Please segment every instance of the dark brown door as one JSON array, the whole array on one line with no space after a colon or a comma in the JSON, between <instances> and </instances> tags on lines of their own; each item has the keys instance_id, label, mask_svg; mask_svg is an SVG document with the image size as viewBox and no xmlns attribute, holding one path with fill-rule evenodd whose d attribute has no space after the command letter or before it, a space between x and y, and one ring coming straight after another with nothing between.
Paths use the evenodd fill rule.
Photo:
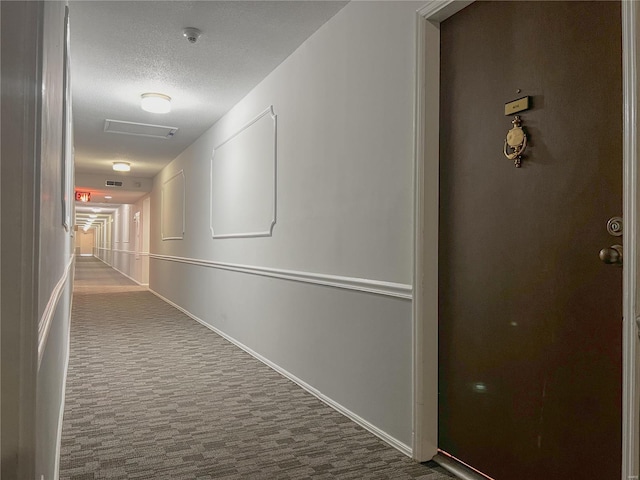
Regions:
<instances>
[{"instance_id":1,"label":"dark brown door","mask_svg":"<svg viewBox=\"0 0 640 480\"><path fill-rule=\"evenodd\" d=\"M619 2L476 2L441 24L440 295L439 448L496 480L557 480L590 479L617 480L621 478L621 403L622 269L600 262L599 250L622 241L606 232L607 219L622 213L622 151L621 9ZM521 114L529 140L521 169L503 156L503 145L512 117L504 116L504 104L525 95L531 95L533 108Z\"/></svg>"}]
</instances>

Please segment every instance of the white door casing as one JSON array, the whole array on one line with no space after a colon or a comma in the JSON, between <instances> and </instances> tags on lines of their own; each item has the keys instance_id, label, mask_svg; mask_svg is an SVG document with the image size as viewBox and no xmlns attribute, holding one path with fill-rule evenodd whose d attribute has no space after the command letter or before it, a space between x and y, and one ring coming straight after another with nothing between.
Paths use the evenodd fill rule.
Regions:
<instances>
[{"instance_id":1,"label":"white door casing","mask_svg":"<svg viewBox=\"0 0 640 480\"><path fill-rule=\"evenodd\" d=\"M416 12L416 64L414 174L414 274L413 341L414 406L413 411L413 458L418 461L430 460L437 453L438 425L438 225L439 170L440 23L473 2L468 0L432 0ZM640 301L637 279L638 267L637 243L638 239L638 183L637 162L638 158L637 129L637 68L639 47L637 49L637 8L634 1L622 0L623 62L623 154L624 184L623 215L625 223L623 284L623 425L622 480L638 479L639 469L640 391L639 378L640 350L636 318L640 318L636 308Z\"/></svg>"}]
</instances>

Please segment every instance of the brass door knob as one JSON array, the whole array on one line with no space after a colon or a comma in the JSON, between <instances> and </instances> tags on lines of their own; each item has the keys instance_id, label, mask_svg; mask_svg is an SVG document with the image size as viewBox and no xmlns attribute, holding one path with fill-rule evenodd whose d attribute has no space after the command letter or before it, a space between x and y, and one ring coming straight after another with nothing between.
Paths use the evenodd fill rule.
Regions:
<instances>
[{"instance_id":1,"label":"brass door knob","mask_svg":"<svg viewBox=\"0 0 640 480\"><path fill-rule=\"evenodd\" d=\"M620 245L613 245L608 248L603 248L599 253L599 257L605 264L609 264L613 265L622 266L623 262L623 247Z\"/></svg>"}]
</instances>

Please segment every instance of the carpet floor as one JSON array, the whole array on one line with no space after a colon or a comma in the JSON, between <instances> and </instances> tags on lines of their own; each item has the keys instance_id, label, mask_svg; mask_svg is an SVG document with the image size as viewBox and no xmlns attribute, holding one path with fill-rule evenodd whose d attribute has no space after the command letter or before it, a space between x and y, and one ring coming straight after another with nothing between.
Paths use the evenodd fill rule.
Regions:
<instances>
[{"instance_id":1,"label":"carpet floor","mask_svg":"<svg viewBox=\"0 0 640 480\"><path fill-rule=\"evenodd\" d=\"M283 480L288 479L409 479L440 480L454 478L434 464L417 464L260 362L148 292L139 290L99 293L100 282L106 280L110 286L133 287L127 279L95 259L83 259L76 264L76 278L80 283L74 293L70 354L61 448L60 475L61 480L112 479L238 480L243 479Z\"/></svg>"}]
</instances>

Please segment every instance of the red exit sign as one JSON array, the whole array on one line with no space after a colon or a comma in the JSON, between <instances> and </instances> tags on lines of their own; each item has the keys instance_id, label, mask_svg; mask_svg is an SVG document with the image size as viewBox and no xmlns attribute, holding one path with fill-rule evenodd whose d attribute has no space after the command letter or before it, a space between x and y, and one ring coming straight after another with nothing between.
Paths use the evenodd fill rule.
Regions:
<instances>
[{"instance_id":1,"label":"red exit sign","mask_svg":"<svg viewBox=\"0 0 640 480\"><path fill-rule=\"evenodd\" d=\"M89 192L84 192L76 191L76 201L84 202L85 203L90 201L91 197L91 193Z\"/></svg>"}]
</instances>

